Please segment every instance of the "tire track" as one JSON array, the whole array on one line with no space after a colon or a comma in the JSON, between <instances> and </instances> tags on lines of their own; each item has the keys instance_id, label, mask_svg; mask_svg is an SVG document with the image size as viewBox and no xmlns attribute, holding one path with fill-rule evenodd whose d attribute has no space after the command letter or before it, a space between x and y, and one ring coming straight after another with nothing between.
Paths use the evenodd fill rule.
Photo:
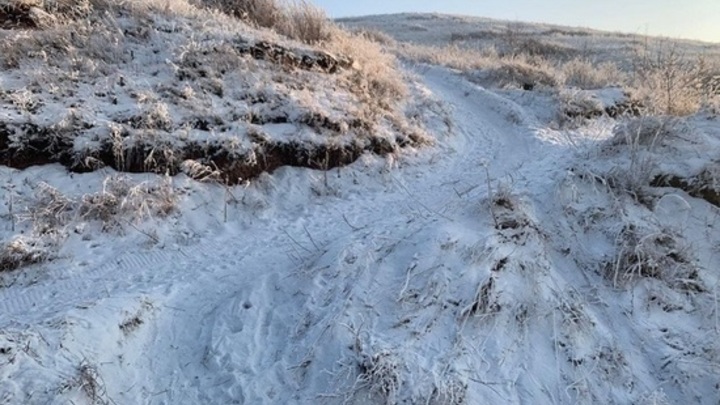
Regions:
<instances>
[{"instance_id":1,"label":"tire track","mask_svg":"<svg viewBox=\"0 0 720 405\"><path fill-rule=\"evenodd\" d=\"M84 272L72 275L65 279L47 280L22 288L10 288L0 289L0 327L20 317L26 321L45 318L68 308L86 302L109 296L122 287L130 286L132 290L134 276L141 276L146 272L172 271L171 266L158 266L165 263L176 263L186 261L198 262L202 261L203 252L216 251L216 241L210 240L177 251L153 250L146 253L127 253L120 257L112 258ZM113 279L115 284L109 286L103 283ZM141 290L145 285L137 284L135 288ZM158 277L160 273L155 273L152 277Z\"/></svg>"}]
</instances>

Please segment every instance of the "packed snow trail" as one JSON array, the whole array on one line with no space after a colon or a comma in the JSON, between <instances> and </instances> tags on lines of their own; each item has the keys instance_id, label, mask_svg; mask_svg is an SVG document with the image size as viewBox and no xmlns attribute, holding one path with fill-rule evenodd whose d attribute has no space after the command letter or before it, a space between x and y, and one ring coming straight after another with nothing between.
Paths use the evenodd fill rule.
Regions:
<instances>
[{"instance_id":1,"label":"packed snow trail","mask_svg":"<svg viewBox=\"0 0 720 405\"><path fill-rule=\"evenodd\" d=\"M481 232L485 224L471 217L480 212L487 179L483 164L489 166L491 180L518 173L521 167L531 161L535 173L550 170L545 165L556 167L550 145L545 146L532 136L530 118L520 115L523 125L508 125L507 117L512 114L524 114L519 106L442 69L430 68L422 75L432 92L451 106L456 130L431 166L403 168L389 173L387 188L377 191L363 190L350 198L309 205L294 219L276 220L277 229L258 234L253 230L255 243L224 251L221 247L204 275L170 295L167 307L178 308L153 324L158 334L152 338L151 353L169 353L165 356L153 356L149 366L158 376L149 392L163 392L154 401L166 404L201 401L261 403L309 403L322 397L331 402L345 399L354 384L351 375L337 376L336 364L342 359L349 361L347 348L326 335L342 333L341 320L364 315L351 313L353 300L372 299L372 293L380 286L368 285L366 291L357 291L359 279L383 279L384 256L392 253L394 244L407 240L417 244L444 228L447 234ZM407 251L390 266L407 265L419 253L406 246ZM451 345L437 353L438 361L452 362L443 351L454 351ZM289 257L288 251L301 255L304 263L299 265ZM354 269L346 275L333 261ZM382 305L362 304L382 313ZM430 325L435 314L421 314ZM402 285L402 281L390 278L387 285ZM459 190L469 192L470 197L458 198ZM543 184L533 178L534 186L542 190ZM418 387L436 382L416 381ZM325 270L333 267L333 272L324 275ZM372 329L385 325L365 325Z\"/></svg>"},{"instance_id":2,"label":"packed snow trail","mask_svg":"<svg viewBox=\"0 0 720 405\"><path fill-rule=\"evenodd\" d=\"M303 363L312 358L330 371L338 360L348 356L343 346L329 347L317 344L325 334L338 333L338 322L347 315L350 300L356 299L355 284L369 272L382 268L384 248L392 240L402 241L435 227L464 227L466 209L455 193L459 188L476 189L475 197L480 197L484 189L483 161L488 162L493 179L516 172L523 162L531 160L531 145L538 144L527 127L509 127L504 116L518 106L441 69L431 68L423 75L430 89L453 107L453 121L457 126L455 133L429 170L422 166L390 171L386 188L375 192L359 190L357 195L349 198L309 205L296 214L295 219L275 220L276 229L258 232L253 226L253 244L229 248L218 246L207 259L200 260L199 276L192 283L177 288L167 299L168 315L154 322L149 353L167 353L151 357L148 366L157 376L149 392L161 392L152 401L165 404L204 402L231 403L305 403L316 401L321 393L332 402L338 382L319 371L309 382L297 376L303 373ZM325 260L365 260L363 271L347 274L314 275L335 263L318 266L312 262ZM289 252L302 256L304 263L294 262ZM408 262L419 252L406 252ZM332 258L350 254L352 259Z\"/></svg>"},{"instance_id":3,"label":"packed snow trail","mask_svg":"<svg viewBox=\"0 0 720 405\"><path fill-rule=\"evenodd\" d=\"M0 289L0 324L16 329L31 328L13 339L28 342L29 352L60 350L61 359L41 353L17 363L41 380L53 369L65 369L60 377L76 382L60 390L59 403L72 393L75 404L88 399L67 367L76 364L96 364L103 388L96 399L121 404L224 404L393 403L444 404L469 403L628 403L663 390L657 371L665 368L662 340L682 341L686 336L646 337L653 324L637 325L644 315L627 314L613 299L634 310L634 303L623 302L626 296L603 288L601 280L563 252L579 242L555 237L575 232L558 222L557 189L574 154L567 146L541 138L542 117L549 115L540 95L491 92L444 68L421 67L418 74L429 90L451 108L452 135L442 135L444 128L437 126L438 145L414 157L402 158L390 169L361 163L324 174L287 167L258 181L265 195L245 194L258 203L240 206L230 220L196 244L121 256L106 263L75 264L52 280L16 289ZM6 381L7 404L29 390L52 399L53 390L20 381ZM691 387L697 399L712 399L711 378L703 374ZM690 394L668 389L670 399L680 400ZM678 326L690 333L699 327L691 322ZM505 199L490 210L492 199Z\"/></svg>"}]
</instances>

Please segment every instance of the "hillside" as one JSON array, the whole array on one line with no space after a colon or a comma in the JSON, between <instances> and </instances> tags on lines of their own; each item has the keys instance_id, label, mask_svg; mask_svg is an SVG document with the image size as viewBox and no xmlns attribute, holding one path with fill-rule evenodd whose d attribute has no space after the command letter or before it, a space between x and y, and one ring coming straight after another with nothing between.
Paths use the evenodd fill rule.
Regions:
<instances>
[{"instance_id":1,"label":"hillside","mask_svg":"<svg viewBox=\"0 0 720 405\"><path fill-rule=\"evenodd\" d=\"M717 45L625 36L584 30L441 15L376 16L330 22L307 4L265 13L226 8L227 2L91 0L82 8L63 9L64 2L5 1L0 8L0 239L0 404L598 404L717 404L720 399L720 122L714 85ZM316 22L311 36L299 22Z\"/></svg>"},{"instance_id":2,"label":"hillside","mask_svg":"<svg viewBox=\"0 0 720 405\"><path fill-rule=\"evenodd\" d=\"M430 46L441 46L452 44L474 48L494 47L506 52L512 47L535 47L535 51L548 50L553 51L558 56L569 57L598 57L601 61L624 62L632 62L633 57L638 55L637 48L646 44L662 42L676 45L687 57L702 54L709 59L720 57L720 44L680 39L648 37L639 33L630 33L608 32L579 27L569 27L549 24L529 23L458 15L406 13L408 14L375 15L363 17L342 18L336 21L341 25L351 29L373 30L385 33L400 42Z\"/></svg>"}]
</instances>

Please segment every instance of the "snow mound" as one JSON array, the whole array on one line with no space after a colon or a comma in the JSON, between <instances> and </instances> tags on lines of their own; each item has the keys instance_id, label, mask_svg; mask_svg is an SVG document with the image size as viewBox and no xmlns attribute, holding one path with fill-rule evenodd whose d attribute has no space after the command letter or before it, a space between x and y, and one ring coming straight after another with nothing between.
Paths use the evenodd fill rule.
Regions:
<instances>
[{"instance_id":1,"label":"snow mound","mask_svg":"<svg viewBox=\"0 0 720 405\"><path fill-rule=\"evenodd\" d=\"M284 38L268 30L257 30L234 18L192 6L181 0L166 8L159 3L103 1L91 4L82 18L72 18L40 30L14 29L0 31L2 42L3 90L0 94L0 162L15 168L58 162L74 171L91 171L103 167L132 172L179 173L185 160L191 160L220 171L225 182L237 183L284 166L300 166L320 169L347 165L366 152L386 155L404 147L428 145L433 140L414 118L423 99L412 83L408 87L392 58L370 42L335 28L325 45L309 46Z\"/></svg>"}]
</instances>

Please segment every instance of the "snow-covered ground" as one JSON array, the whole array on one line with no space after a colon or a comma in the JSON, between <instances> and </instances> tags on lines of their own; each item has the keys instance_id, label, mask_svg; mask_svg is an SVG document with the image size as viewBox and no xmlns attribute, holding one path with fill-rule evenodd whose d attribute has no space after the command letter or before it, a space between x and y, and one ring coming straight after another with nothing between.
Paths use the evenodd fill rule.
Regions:
<instances>
[{"instance_id":1,"label":"snow-covered ground","mask_svg":"<svg viewBox=\"0 0 720 405\"><path fill-rule=\"evenodd\" d=\"M717 404L720 399L720 268L720 213L718 207L676 188L662 187L659 177L719 176L720 121L707 113L681 120L634 119L624 125L603 116L563 130L552 124L562 106L553 92L487 89L450 69L425 65L407 66L418 92L434 102L423 120L436 145L379 157L367 154L352 165L323 172L286 167L236 187L196 182L182 175L169 178L152 174L120 174L108 169L72 175L59 165L36 166L20 171L0 166L2 193L0 235L8 239L38 214L17 210L58 190L70 200L101 191L114 181L158 187L169 182L178 207L161 217L154 206L139 209L144 215L103 230L99 221L78 216L51 260L0 275L0 404L89 403L140 404L572 404L576 403ZM612 88L594 94L602 103L615 98Z\"/></svg>"}]
</instances>

